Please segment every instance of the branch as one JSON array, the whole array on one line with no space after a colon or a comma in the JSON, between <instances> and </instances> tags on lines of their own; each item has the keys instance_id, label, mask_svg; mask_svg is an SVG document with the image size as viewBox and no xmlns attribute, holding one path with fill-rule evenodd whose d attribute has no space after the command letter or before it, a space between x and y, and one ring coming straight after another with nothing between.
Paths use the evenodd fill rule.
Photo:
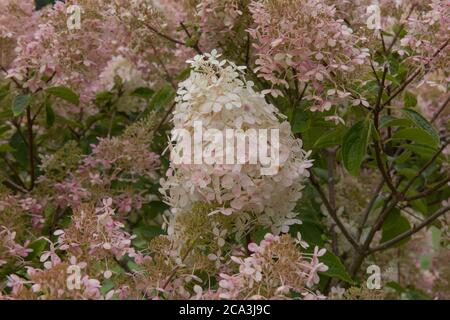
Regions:
<instances>
[{"instance_id":1,"label":"branch","mask_svg":"<svg viewBox=\"0 0 450 320\"><path fill-rule=\"evenodd\" d=\"M144 23L145 27L146 27L156 34L157 35L161 37L174 43L186 46L186 43L182 41L175 39L167 35L160 32L156 29L150 25L146 23Z\"/></svg>"},{"instance_id":2,"label":"branch","mask_svg":"<svg viewBox=\"0 0 450 320\"><path fill-rule=\"evenodd\" d=\"M446 185L450 180L450 177L447 177L447 178L438 183L433 187L420 193L410 197L406 197L405 200L406 201L413 201L427 196L437 191L442 187Z\"/></svg>"},{"instance_id":3,"label":"branch","mask_svg":"<svg viewBox=\"0 0 450 320\"><path fill-rule=\"evenodd\" d=\"M359 247L359 250L354 257L350 269L350 273L353 277L357 273L365 257L371 253L382 249L373 250L370 249L370 245L376 233L380 228L391 210L396 207L399 201L405 200L405 194L407 190L411 187L415 179L421 175L434 161L439 155L448 143L447 143L442 146L430 160L422 167L416 175L407 185L402 192L392 193L385 202L380 214L375 222L362 246ZM426 225L435 214L424 221L425 225L420 224L419 226L412 228L418 231ZM401 182L401 177L396 184L395 189L399 186ZM399 240L400 242L403 238ZM404 236L408 237L409 235ZM391 241L397 238L392 239Z\"/></svg>"},{"instance_id":4,"label":"branch","mask_svg":"<svg viewBox=\"0 0 450 320\"><path fill-rule=\"evenodd\" d=\"M421 73L422 68L420 66L397 90L382 104L382 108L383 107L387 105L398 95ZM428 69L429 66L436 56L447 46L450 41L450 38L446 40L446 41L433 55L429 61L424 65L424 69Z\"/></svg>"},{"instance_id":5,"label":"branch","mask_svg":"<svg viewBox=\"0 0 450 320\"><path fill-rule=\"evenodd\" d=\"M135 272L130 268L126 262L114 256L114 259L117 264L124 270L125 270L125 272L132 274Z\"/></svg>"},{"instance_id":6,"label":"branch","mask_svg":"<svg viewBox=\"0 0 450 320\"><path fill-rule=\"evenodd\" d=\"M416 174L409 182L405 187L402 192L402 194L406 194L406 193L413 184L416 179L432 164L447 146L449 144L449 140L448 142L444 143L438 151L434 154L432 158L427 161L427 162Z\"/></svg>"},{"instance_id":7,"label":"branch","mask_svg":"<svg viewBox=\"0 0 450 320\"><path fill-rule=\"evenodd\" d=\"M198 239L201 236L197 236L194 240L190 247L189 246L187 250L185 253L181 258L181 262L182 264L189 255L194 248ZM165 290L168 285L176 274L180 266L181 265L177 265L172 271L168 278L165 282L162 287L163 290Z\"/></svg>"},{"instance_id":8,"label":"branch","mask_svg":"<svg viewBox=\"0 0 450 320\"><path fill-rule=\"evenodd\" d=\"M22 88L22 87L18 81L13 77L10 77L11 80L15 83L18 88ZM6 74L7 78L9 74L5 67L4 68L1 64L0 67L0 69Z\"/></svg>"},{"instance_id":9,"label":"branch","mask_svg":"<svg viewBox=\"0 0 450 320\"><path fill-rule=\"evenodd\" d=\"M158 132L161 127L162 127L169 116L174 108L176 104L175 101L166 112L164 116L161 121L160 121L158 125L153 131L154 133Z\"/></svg>"},{"instance_id":10,"label":"branch","mask_svg":"<svg viewBox=\"0 0 450 320\"><path fill-rule=\"evenodd\" d=\"M381 190L384 185L385 181L386 180L382 179L381 180L376 189L370 201L365 209L363 217L358 228L357 239L358 240L361 238L362 232L369 216L372 209L378 197Z\"/></svg>"},{"instance_id":11,"label":"branch","mask_svg":"<svg viewBox=\"0 0 450 320\"><path fill-rule=\"evenodd\" d=\"M5 162L19 182L24 188L26 188L25 185L19 176L19 172L17 171L15 166L9 161L6 154L3 154L2 157Z\"/></svg>"},{"instance_id":12,"label":"branch","mask_svg":"<svg viewBox=\"0 0 450 320\"><path fill-rule=\"evenodd\" d=\"M347 230L337 215L335 210L331 205L328 200L324 192L315 178L311 173L309 179L312 184L315 188L319 194L323 202L326 207L329 214L332 218L342 233L345 237L356 250L359 251L359 245L349 232Z\"/></svg>"},{"instance_id":13,"label":"branch","mask_svg":"<svg viewBox=\"0 0 450 320\"><path fill-rule=\"evenodd\" d=\"M431 123L434 123L447 106L450 101L450 95L446 100L441 106L438 110L433 116L431 120Z\"/></svg>"},{"instance_id":14,"label":"branch","mask_svg":"<svg viewBox=\"0 0 450 320\"><path fill-rule=\"evenodd\" d=\"M28 142L26 138L21 129L20 124L21 123L19 123L14 119L12 119L11 122L16 129L21 138L26 146L28 146Z\"/></svg>"},{"instance_id":15,"label":"branch","mask_svg":"<svg viewBox=\"0 0 450 320\"><path fill-rule=\"evenodd\" d=\"M29 105L26 110L28 138L28 153L29 157L30 173L31 180L29 189L31 190L33 189L36 176L35 175L35 165L34 152L33 131L33 124L31 116L31 108Z\"/></svg>"},{"instance_id":16,"label":"branch","mask_svg":"<svg viewBox=\"0 0 450 320\"><path fill-rule=\"evenodd\" d=\"M365 252L369 248L370 244L374 237L376 232L380 229L390 211L393 209L402 198L402 194L398 193L391 193L385 201L381 210L380 214L376 220L373 226L370 230L368 235L362 246L362 251ZM396 182L395 187L396 189L400 185L403 179L402 177L399 177L398 181Z\"/></svg>"},{"instance_id":17,"label":"branch","mask_svg":"<svg viewBox=\"0 0 450 320\"><path fill-rule=\"evenodd\" d=\"M180 24L186 34L189 38L192 38L192 36L187 28L183 22L180 22ZM199 47L198 44L198 39L195 44L191 47L199 54L203 54L203 53Z\"/></svg>"},{"instance_id":18,"label":"branch","mask_svg":"<svg viewBox=\"0 0 450 320\"><path fill-rule=\"evenodd\" d=\"M398 202L404 200L406 193L413 184L416 179L428 168L445 148L448 142L442 146L435 154L417 173L409 182L405 187L400 193L391 193L390 197L387 199L380 215L377 219L374 225L370 231L368 236L362 247L363 252L368 249L373 238L377 230L379 230L390 211L396 206Z\"/></svg>"},{"instance_id":19,"label":"branch","mask_svg":"<svg viewBox=\"0 0 450 320\"><path fill-rule=\"evenodd\" d=\"M405 23L402 23L397 31L394 36L392 41L387 49L386 51L385 49L385 54L388 55L392 49L394 45L398 39L405 25ZM415 4L413 5L412 5L408 14L405 20L408 20L410 17L416 6ZM381 31L380 32L381 34ZM382 34L381 35L382 37Z\"/></svg>"},{"instance_id":20,"label":"branch","mask_svg":"<svg viewBox=\"0 0 450 320\"><path fill-rule=\"evenodd\" d=\"M376 72L375 68L373 64L372 57L370 60L370 65L373 73L379 86L381 85L381 82Z\"/></svg>"},{"instance_id":21,"label":"branch","mask_svg":"<svg viewBox=\"0 0 450 320\"><path fill-rule=\"evenodd\" d=\"M328 190L330 206L333 208L336 208L335 194L334 181L334 165L335 151L333 150L331 151L325 151L327 152L327 156L328 176Z\"/></svg>"},{"instance_id":22,"label":"branch","mask_svg":"<svg viewBox=\"0 0 450 320\"><path fill-rule=\"evenodd\" d=\"M398 192L393 183L389 173L389 168L386 169L381 157L382 149L382 141L377 140L376 140L374 144L375 150L375 156L378 167L385 181L389 188L394 194ZM379 87L376 104L374 110L374 125L380 139L381 140L381 134L379 128L379 115L383 107L381 104L385 83L386 78L388 69L386 63L383 69L383 73L382 78L379 84Z\"/></svg>"},{"instance_id":23,"label":"branch","mask_svg":"<svg viewBox=\"0 0 450 320\"><path fill-rule=\"evenodd\" d=\"M386 46L384 39L384 37L381 29L380 28L379 32L382 45L383 50L383 54L387 55L387 51ZM392 44L395 42L390 43Z\"/></svg>"},{"instance_id":24,"label":"branch","mask_svg":"<svg viewBox=\"0 0 450 320\"><path fill-rule=\"evenodd\" d=\"M378 217L370 231L362 247L364 252L366 252L368 248L369 248L375 234L380 228L383 224L387 216L392 209L396 207L397 203L399 202L401 198L399 194L393 195L391 193L391 195L386 201L381 213Z\"/></svg>"},{"instance_id":25,"label":"branch","mask_svg":"<svg viewBox=\"0 0 450 320\"><path fill-rule=\"evenodd\" d=\"M445 213L450 210L450 206L445 206L447 207L443 207L437 211L432 215L426 219L421 223L415 226L409 230L397 236L390 240L385 242L377 247L373 248L369 251L370 254L379 251L384 250L389 248L408 237L416 233L425 227L430 224L436 219Z\"/></svg>"},{"instance_id":26,"label":"branch","mask_svg":"<svg viewBox=\"0 0 450 320\"><path fill-rule=\"evenodd\" d=\"M415 214L413 211L410 211L408 206L403 206L398 205L397 208L408 215L412 217L421 222L423 222L423 219Z\"/></svg>"},{"instance_id":27,"label":"branch","mask_svg":"<svg viewBox=\"0 0 450 320\"><path fill-rule=\"evenodd\" d=\"M7 177L3 177L3 184L4 184L12 189L25 194L29 192L28 191L20 186L18 185L14 182L8 178Z\"/></svg>"},{"instance_id":28,"label":"branch","mask_svg":"<svg viewBox=\"0 0 450 320\"><path fill-rule=\"evenodd\" d=\"M250 53L251 41L250 34L247 33L246 51L245 60L245 64L248 68L249 67L250 57Z\"/></svg>"}]
</instances>

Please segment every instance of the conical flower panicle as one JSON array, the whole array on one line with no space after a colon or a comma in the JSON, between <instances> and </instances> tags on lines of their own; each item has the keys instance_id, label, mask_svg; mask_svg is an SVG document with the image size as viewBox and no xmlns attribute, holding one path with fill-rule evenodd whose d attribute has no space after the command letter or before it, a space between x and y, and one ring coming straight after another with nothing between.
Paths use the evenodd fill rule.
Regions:
<instances>
[{"instance_id":1,"label":"conical flower panicle","mask_svg":"<svg viewBox=\"0 0 450 320\"><path fill-rule=\"evenodd\" d=\"M182 139L175 133L182 128L194 138L191 146L190 163L176 163L172 161L161 189L166 201L172 208L172 214L176 216L181 211L189 210L194 202L206 202L216 208L210 214L236 215L236 231L243 234L249 222L271 228L273 233L287 232L291 224L300 223L293 210L303 188L302 182L312 164L308 159L309 153L302 150L302 140L294 138L289 124L273 105L266 102L264 95L255 91L251 81L246 81L243 75L244 68L226 60L219 60L220 55L214 50L211 54L199 55L188 61L192 68L189 78L180 83L173 116L174 128L172 132L174 143L171 150L181 156ZM275 145L270 130L277 130L279 146L273 148L271 152L278 152L279 158L273 174L265 174L260 159L256 163L251 161L250 146L245 149L245 163L237 163L238 154L233 163L227 162L225 157L238 153L236 139L231 139L236 143L229 145L225 137L230 128L235 132L244 134L262 129L268 130L266 142L269 148ZM218 138L204 139L202 149L195 148L199 143L195 141L196 129L201 124L203 132L213 129L221 134ZM195 162L196 150L201 150L203 163Z\"/></svg>"}]
</instances>

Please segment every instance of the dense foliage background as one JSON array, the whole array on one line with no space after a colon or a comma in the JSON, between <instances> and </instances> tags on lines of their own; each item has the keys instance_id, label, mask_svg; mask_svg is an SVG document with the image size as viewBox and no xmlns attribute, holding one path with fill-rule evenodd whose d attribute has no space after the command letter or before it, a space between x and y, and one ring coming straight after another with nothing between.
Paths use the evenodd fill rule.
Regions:
<instances>
[{"instance_id":1,"label":"dense foliage background","mask_svg":"<svg viewBox=\"0 0 450 320\"><path fill-rule=\"evenodd\" d=\"M446 299L450 297L449 235L450 209L448 64L450 15L448 1L430 0L331 1L325 0L95 0L55 2L0 0L0 298L5 299L327 299ZM259 166L179 166L169 160L168 136L172 127L192 129L192 121L198 119L214 128L280 128L283 160L276 176L259 176Z\"/></svg>"}]
</instances>

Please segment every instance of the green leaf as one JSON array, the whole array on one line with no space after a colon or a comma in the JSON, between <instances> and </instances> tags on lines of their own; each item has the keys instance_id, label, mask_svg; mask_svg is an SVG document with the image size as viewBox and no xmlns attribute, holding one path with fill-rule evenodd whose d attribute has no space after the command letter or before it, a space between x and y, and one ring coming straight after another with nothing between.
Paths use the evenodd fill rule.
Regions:
<instances>
[{"instance_id":1,"label":"green leaf","mask_svg":"<svg viewBox=\"0 0 450 320\"><path fill-rule=\"evenodd\" d=\"M47 100L45 103L46 119L46 123L49 128L54 124L55 120L55 114L50 103Z\"/></svg>"},{"instance_id":2,"label":"green leaf","mask_svg":"<svg viewBox=\"0 0 450 320\"><path fill-rule=\"evenodd\" d=\"M357 123L346 133L343 140L342 151L343 162L344 166L350 174L355 176L358 174L360 166L366 154L370 136L371 130L371 125L369 120L365 120Z\"/></svg>"},{"instance_id":3,"label":"green leaf","mask_svg":"<svg viewBox=\"0 0 450 320\"><path fill-rule=\"evenodd\" d=\"M144 214L147 219L154 219L157 215L162 214L166 209L167 211L167 206L164 202L158 201L153 201L151 202L142 206L142 210Z\"/></svg>"},{"instance_id":4,"label":"green leaf","mask_svg":"<svg viewBox=\"0 0 450 320\"><path fill-rule=\"evenodd\" d=\"M408 288L406 292L405 293L406 298L409 300L434 300L432 299L434 298L424 291L420 289L414 288Z\"/></svg>"},{"instance_id":5,"label":"green leaf","mask_svg":"<svg viewBox=\"0 0 450 320\"><path fill-rule=\"evenodd\" d=\"M398 156L393 158L396 164L403 164L411 158L412 152L408 150L406 150Z\"/></svg>"},{"instance_id":6,"label":"green leaf","mask_svg":"<svg viewBox=\"0 0 450 320\"><path fill-rule=\"evenodd\" d=\"M13 152L15 149L8 144L0 144L0 153Z\"/></svg>"},{"instance_id":7,"label":"green leaf","mask_svg":"<svg viewBox=\"0 0 450 320\"><path fill-rule=\"evenodd\" d=\"M435 128L421 115L415 111L411 109L401 109L408 119L412 121L416 126L420 128L424 131L434 140L436 145L438 145L440 141L439 135Z\"/></svg>"},{"instance_id":8,"label":"green leaf","mask_svg":"<svg viewBox=\"0 0 450 320\"><path fill-rule=\"evenodd\" d=\"M414 124L410 121L411 120L405 119L397 118L390 116L383 116L380 121L380 128L390 127L395 126L409 127L410 126Z\"/></svg>"},{"instance_id":9,"label":"green leaf","mask_svg":"<svg viewBox=\"0 0 450 320\"><path fill-rule=\"evenodd\" d=\"M79 96L73 91L69 88L61 86L57 86L55 87L51 87L46 89L45 91L50 94L54 96L62 99L75 105L79 105Z\"/></svg>"},{"instance_id":10,"label":"green leaf","mask_svg":"<svg viewBox=\"0 0 450 320\"><path fill-rule=\"evenodd\" d=\"M296 232L300 232L302 239L305 240L308 244L313 245L322 246L324 245L324 241L322 237L324 233L316 224L310 222L306 222L302 219L303 223L299 225L295 225L291 227L294 237L296 234Z\"/></svg>"},{"instance_id":11,"label":"green leaf","mask_svg":"<svg viewBox=\"0 0 450 320\"><path fill-rule=\"evenodd\" d=\"M15 159L18 163L24 167L27 167L29 163L28 158L28 149L26 144L18 132L16 131L10 138L8 144L15 150L12 152Z\"/></svg>"},{"instance_id":12,"label":"green leaf","mask_svg":"<svg viewBox=\"0 0 450 320\"><path fill-rule=\"evenodd\" d=\"M83 126L80 122L76 121L66 118L63 117L58 115L59 114L55 114L55 118L58 122L59 123L69 125L72 129L75 128L83 128Z\"/></svg>"},{"instance_id":13,"label":"green leaf","mask_svg":"<svg viewBox=\"0 0 450 320\"><path fill-rule=\"evenodd\" d=\"M187 68L186 68L179 73L174 79L174 80L178 81L182 81L186 79L187 79L191 72L191 68L189 67Z\"/></svg>"},{"instance_id":14,"label":"green leaf","mask_svg":"<svg viewBox=\"0 0 450 320\"><path fill-rule=\"evenodd\" d=\"M10 84L9 81L7 84L0 87L0 102L9 94L9 90Z\"/></svg>"},{"instance_id":15,"label":"green leaf","mask_svg":"<svg viewBox=\"0 0 450 320\"><path fill-rule=\"evenodd\" d=\"M164 108L173 98L175 94L175 93L171 86L170 85L166 85L161 89L154 94L150 102L150 108L158 111Z\"/></svg>"},{"instance_id":16,"label":"green leaf","mask_svg":"<svg viewBox=\"0 0 450 320\"><path fill-rule=\"evenodd\" d=\"M304 132L310 128L311 123L311 119L306 112L299 112L299 110L294 110L293 118L291 122L292 130L293 134Z\"/></svg>"},{"instance_id":17,"label":"green leaf","mask_svg":"<svg viewBox=\"0 0 450 320\"><path fill-rule=\"evenodd\" d=\"M0 121L4 120L8 120L14 116L13 111L12 113L12 108L6 108L6 109L0 112Z\"/></svg>"},{"instance_id":18,"label":"green leaf","mask_svg":"<svg viewBox=\"0 0 450 320\"><path fill-rule=\"evenodd\" d=\"M256 230L253 235L254 238L253 238L256 243L260 243L264 238L264 236L268 233L270 233L270 228L265 228L261 226L258 226Z\"/></svg>"},{"instance_id":19,"label":"green leaf","mask_svg":"<svg viewBox=\"0 0 450 320\"><path fill-rule=\"evenodd\" d=\"M410 202L411 207L421 213L426 216L428 215L428 207L427 202L423 199L418 199Z\"/></svg>"},{"instance_id":20,"label":"green leaf","mask_svg":"<svg viewBox=\"0 0 450 320\"><path fill-rule=\"evenodd\" d=\"M11 109L13 113L13 116L16 117L22 114L26 107L29 105L31 98L29 95L18 95L14 97L12 101L12 105Z\"/></svg>"},{"instance_id":21,"label":"green leaf","mask_svg":"<svg viewBox=\"0 0 450 320\"><path fill-rule=\"evenodd\" d=\"M405 108L409 108L414 107L417 105L417 99L415 95L408 91L405 91L404 96L404 104Z\"/></svg>"},{"instance_id":22,"label":"green leaf","mask_svg":"<svg viewBox=\"0 0 450 320\"><path fill-rule=\"evenodd\" d=\"M409 179L414 177L416 174L417 173L417 169L409 168L401 168L397 169L398 174L405 177Z\"/></svg>"},{"instance_id":23,"label":"green leaf","mask_svg":"<svg viewBox=\"0 0 450 320\"><path fill-rule=\"evenodd\" d=\"M94 101L97 106L103 106L107 104L112 99L114 95L111 92L107 91L101 91L96 94Z\"/></svg>"},{"instance_id":24,"label":"green leaf","mask_svg":"<svg viewBox=\"0 0 450 320\"><path fill-rule=\"evenodd\" d=\"M11 127L8 125L2 125L4 126L0 126L0 136L6 132L10 131Z\"/></svg>"},{"instance_id":25,"label":"green leaf","mask_svg":"<svg viewBox=\"0 0 450 320\"><path fill-rule=\"evenodd\" d=\"M328 266L328 270L321 273L327 276L337 278L343 281L350 283L355 283L347 272L344 266L338 257L331 252L327 250L327 251L324 256L320 257L319 260L321 262Z\"/></svg>"},{"instance_id":26,"label":"green leaf","mask_svg":"<svg viewBox=\"0 0 450 320\"><path fill-rule=\"evenodd\" d=\"M147 87L140 87L136 89L129 95L145 99L146 100L148 100L153 96L154 92L155 91Z\"/></svg>"},{"instance_id":27,"label":"green leaf","mask_svg":"<svg viewBox=\"0 0 450 320\"><path fill-rule=\"evenodd\" d=\"M33 251L26 257L27 260L31 260L37 257L39 257L46 247L47 247L48 243L45 239L38 239L31 243L29 246Z\"/></svg>"},{"instance_id":28,"label":"green leaf","mask_svg":"<svg viewBox=\"0 0 450 320\"><path fill-rule=\"evenodd\" d=\"M432 147L428 145L419 144L415 143L417 144L402 144L401 147L407 150L409 150L417 154L425 160L432 158L436 151L436 147ZM441 154L438 158L438 160L443 160L443 158Z\"/></svg>"},{"instance_id":29,"label":"green leaf","mask_svg":"<svg viewBox=\"0 0 450 320\"><path fill-rule=\"evenodd\" d=\"M406 129L401 129L395 132L393 136L392 137L393 140L407 140L421 144L433 146L437 146L436 142L428 133L423 130L419 128L404 128Z\"/></svg>"},{"instance_id":30,"label":"green leaf","mask_svg":"<svg viewBox=\"0 0 450 320\"><path fill-rule=\"evenodd\" d=\"M405 290L401 285L396 282L392 281L391 281L387 283L386 286L391 288L398 292L398 293L402 293L406 291Z\"/></svg>"},{"instance_id":31,"label":"green leaf","mask_svg":"<svg viewBox=\"0 0 450 320\"><path fill-rule=\"evenodd\" d=\"M383 224L382 229L382 237L380 241L381 244L392 239L401 234L409 230L410 230L410 223L406 218L402 216L399 209L395 208L389 212L386 219ZM399 246L410 240L407 238L394 245Z\"/></svg>"},{"instance_id":32,"label":"green leaf","mask_svg":"<svg viewBox=\"0 0 450 320\"><path fill-rule=\"evenodd\" d=\"M100 292L104 295L110 291L110 290L114 289L114 282L110 279L108 279L104 281L101 288L100 287Z\"/></svg>"},{"instance_id":33,"label":"green leaf","mask_svg":"<svg viewBox=\"0 0 450 320\"><path fill-rule=\"evenodd\" d=\"M133 229L133 234L134 234L146 240L150 240L163 233L163 232L160 226L156 226L152 225L152 226L143 225Z\"/></svg>"},{"instance_id":34,"label":"green leaf","mask_svg":"<svg viewBox=\"0 0 450 320\"><path fill-rule=\"evenodd\" d=\"M316 141L313 146L313 148L324 148L329 147L340 144L344 135L346 131L345 127L341 126L320 136Z\"/></svg>"}]
</instances>

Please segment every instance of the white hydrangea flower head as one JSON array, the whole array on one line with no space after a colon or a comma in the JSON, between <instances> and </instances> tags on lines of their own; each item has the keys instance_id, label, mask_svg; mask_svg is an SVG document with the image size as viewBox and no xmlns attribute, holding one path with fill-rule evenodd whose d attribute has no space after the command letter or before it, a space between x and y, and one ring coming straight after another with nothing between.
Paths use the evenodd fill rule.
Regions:
<instances>
[{"instance_id":1,"label":"white hydrangea flower head","mask_svg":"<svg viewBox=\"0 0 450 320\"><path fill-rule=\"evenodd\" d=\"M145 80L143 74L132 61L120 55L112 58L104 68L99 77L99 90L111 91L114 87L116 83L116 79L120 77L121 83L121 89L122 95L117 103L119 111L135 111L144 107L146 105L135 97L128 95L138 88L149 86L149 82ZM130 110L130 106L135 106L134 110Z\"/></svg>"},{"instance_id":2,"label":"white hydrangea flower head","mask_svg":"<svg viewBox=\"0 0 450 320\"><path fill-rule=\"evenodd\" d=\"M244 68L226 60L219 60L220 55L214 49L210 54L198 55L188 61L192 68L189 78L179 84L173 116L174 130L181 128L187 130L194 135L194 124L200 121L205 129L215 129L225 134L225 129L233 129L237 131L246 132L251 129L279 129L279 165L274 175L261 175L262 167L261 163L227 164L214 162L210 164L177 164L172 161L165 179L161 179L161 191L165 197L165 201L172 207L171 214L175 217L179 212L189 210L194 202L210 203L215 209L210 214L236 215L236 230L242 233L249 223L270 227L274 234L288 231L289 226L300 222L293 211L297 201L301 198L303 186L302 182L309 174L307 169L312 166L312 160L308 160L309 153L302 150L302 141L294 137L289 124L273 105L266 102L264 95L255 91L251 81L246 81L243 75ZM202 156L223 157L219 149L225 145L222 141L210 140ZM176 149L180 141L175 139L172 151Z\"/></svg>"},{"instance_id":3,"label":"white hydrangea flower head","mask_svg":"<svg viewBox=\"0 0 450 320\"><path fill-rule=\"evenodd\" d=\"M115 78L118 77L122 80L124 88L123 89L124 91L129 92L139 87L146 86L148 83L143 79L143 75L141 71L137 69L136 65L132 61L120 55L112 58L108 63L100 75L101 85L104 90L112 90L115 84Z\"/></svg>"}]
</instances>

